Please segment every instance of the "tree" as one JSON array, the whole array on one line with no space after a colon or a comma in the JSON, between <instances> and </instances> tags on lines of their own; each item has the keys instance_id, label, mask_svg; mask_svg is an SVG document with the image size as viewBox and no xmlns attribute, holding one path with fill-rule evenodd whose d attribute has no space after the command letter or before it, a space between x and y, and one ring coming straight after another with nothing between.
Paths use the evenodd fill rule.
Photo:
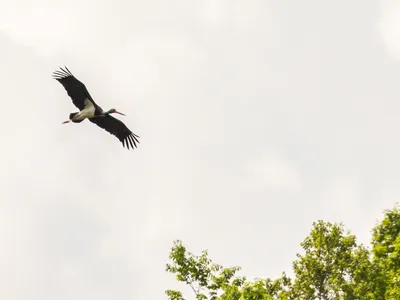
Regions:
<instances>
[{"instance_id":1,"label":"tree","mask_svg":"<svg viewBox=\"0 0 400 300\"><path fill-rule=\"evenodd\" d=\"M196 296L196 299L216 299L218 289L222 288L229 284L234 285L242 285L242 280L236 279L233 283L231 280L240 267L224 268L218 264L214 264L208 257L207 251L203 251L200 256L196 256L189 252L188 253L180 240L175 241L169 257L172 261L172 264L167 263L166 267L166 271L175 274L178 281L184 282L191 287ZM171 300L183 300L181 292L177 291L167 290L166 292Z\"/></svg>"},{"instance_id":2,"label":"tree","mask_svg":"<svg viewBox=\"0 0 400 300\"><path fill-rule=\"evenodd\" d=\"M305 252L304 255L297 254L298 259L293 264L295 276L293 293L300 299L319 299L323 300L344 299L374 299L372 291L368 283L370 276L370 263L368 250L361 246L357 245L355 236L344 233L342 224L332 224L328 222L319 221L313 224L313 228L311 232L301 244Z\"/></svg>"},{"instance_id":3,"label":"tree","mask_svg":"<svg viewBox=\"0 0 400 300\"><path fill-rule=\"evenodd\" d=\"M166 271L176 274L177 280L183 282L191 287L197 299L218 300L315 300L367 300L400 299L400 210L397 206L393 209L385 211L383 220L372 229L372 252L357 242L356 237L344 231L342 224L319 221L314 223L310 233L301 244L304 253L298 254L293 264L294 276L293 280L283 272L281 277L274 280L268 278L249 281L244 277L235 276L241 268L237 267L226 268L214 263L209 259L207 251L203 251L200 256L196 256L186 250L181 241L176 241L170 254L171 263L167 264ZM185 300L180 291L166 290L170 300Z\"/></svg>"},{"instance_id":4,"label":"tree","mask_svg":"<svg viewBox=\"0 0 400 300\"><path fill-rule=\"evenodd\" d=\"M285 274L280 278L274 281L269 279L263 280L259 279L252 282L247 282L245 277L234 277L241 268L237 267L225 268L220 265L213 263L208 257L207 251L203 251L200 256L196 256L186 250L181 241L177 240L174 244L169 257L172 263L167 263L166 267L166 271L176 275L177 280L185 283L191 287L197 299L222 300L268 300L279 299L283 300L288 299L286 295L291 284L291 280ZM185 299L180 291L172 290L167 290L166 293L170 300L183 300Z\"/></svg>"},{"instance_id":5,"label":"tree","mask_svg":"<svg viewBox=\"0 0 400 300\"><path fill-rule=\"evenodd\" d=\"M400 299L400 215L400 211L397 204L392 210L386 210L382 221L372 229L372 249L374 267L377 279L374 281L375 293L385 299Z\"/></svg>"}]
</instances>

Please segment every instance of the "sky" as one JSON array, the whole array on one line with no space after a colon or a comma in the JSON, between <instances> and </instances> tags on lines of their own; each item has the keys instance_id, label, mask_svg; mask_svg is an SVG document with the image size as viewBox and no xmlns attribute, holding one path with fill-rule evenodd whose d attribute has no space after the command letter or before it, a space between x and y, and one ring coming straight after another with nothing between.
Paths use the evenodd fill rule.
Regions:
<instances>
[{"instance_id":1,"label":"sky","mask_svg":"<svg viewBox=\"0 0 400 300\"><path fill-rule=\"evenodd\" d=\"M0 160L0 298L10 300L45 299L166 299L164 289L183 287L164 270L174 240L180 239L192 253L207 249L212 259L225 266L242 266L241 274L250 277L277 277L284 271L291 274L291 263L301 251L300 244L310 231L314 221L341 222L367 246L372 228L382 216L383 210L392 208L400 198L400 142L398 138L400 102L400 4L396 1L347 1L229 0L177 1L73 0L60 2L47 0L0 0L0 100L2 111L0 130L2 141ZM139 148L129 151L114 137L87 121L79 124L60 124L76 109L60 84L50 76L53 71L64 64L86 85L95 101L105 109L116 108L127 116L118 116L140 139Z\"/></svg>"}]
</instances>

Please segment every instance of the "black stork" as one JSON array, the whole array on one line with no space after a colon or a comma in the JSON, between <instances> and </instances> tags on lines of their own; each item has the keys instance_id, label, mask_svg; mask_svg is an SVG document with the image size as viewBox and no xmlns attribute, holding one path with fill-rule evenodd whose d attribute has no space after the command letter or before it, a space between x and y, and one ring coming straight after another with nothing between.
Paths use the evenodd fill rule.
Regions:
<instances>
[{"instance_id":1,"label":"black stork","mask_svg":"<svg viewBox=\"0 0 400 300\"><path fill-rule=\"evenodd\" d=\"M69 71L67 67L60 68L61 71L58 70L53 72L53 78L60 82L66 90L68 95L72 100L73 104L81 111L77 112L71 113L68 120L63 122L63 124L72 122L75 123L81 123L86 117L90 121L118 138L122 143L125 148L125 144L129 150L129 144L133 150L137 145L139 136L130 131L123 122L111 116L112 113L124 114L113 108L107 111L103 111L103 109L95 103L84 84L80 81Z\"/></svg>"}]
</instances>

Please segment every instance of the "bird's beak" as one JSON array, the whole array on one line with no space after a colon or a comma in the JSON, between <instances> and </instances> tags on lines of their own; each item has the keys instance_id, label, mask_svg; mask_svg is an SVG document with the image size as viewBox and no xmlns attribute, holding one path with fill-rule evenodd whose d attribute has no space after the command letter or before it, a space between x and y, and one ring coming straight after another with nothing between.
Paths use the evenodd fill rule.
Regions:
<instances>
[{"instance_id":1,"label":"bird's beak","mask_svg":"<svg viewBox=\"0 0 400 300\"><path fill-rule=\"evenodd\" d=\"M62 123L63 124L65 124L71 122L71 120L67 120Z\"/></svg>"},{"instance_id":2,"label":"bird's beak","mask_svg":"<svg viewBox=\"0 0 400 300\"><path fill-rule=\"evenodd\" d=\"M121 115L125 116L126 115L120 112L117 111L115 112Z\"/></svg>"}]
</instances>

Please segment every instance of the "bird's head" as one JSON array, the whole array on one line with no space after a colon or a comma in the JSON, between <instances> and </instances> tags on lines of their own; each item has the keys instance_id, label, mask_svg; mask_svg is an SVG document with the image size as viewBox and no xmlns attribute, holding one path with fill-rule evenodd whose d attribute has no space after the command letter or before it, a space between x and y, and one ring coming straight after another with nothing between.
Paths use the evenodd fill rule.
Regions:
<instances>
[{"instance_id":1,"label":"bird's head","mask_svg":"<svg viewBox=\"0 0 400 300\"><path fill-rule=\"evenodd\" d=\"M110 114L115 113L125 116L126 115L118 111L114 108L111 109L106 112L106 114Z\"/></svg>"}]
</instances>

